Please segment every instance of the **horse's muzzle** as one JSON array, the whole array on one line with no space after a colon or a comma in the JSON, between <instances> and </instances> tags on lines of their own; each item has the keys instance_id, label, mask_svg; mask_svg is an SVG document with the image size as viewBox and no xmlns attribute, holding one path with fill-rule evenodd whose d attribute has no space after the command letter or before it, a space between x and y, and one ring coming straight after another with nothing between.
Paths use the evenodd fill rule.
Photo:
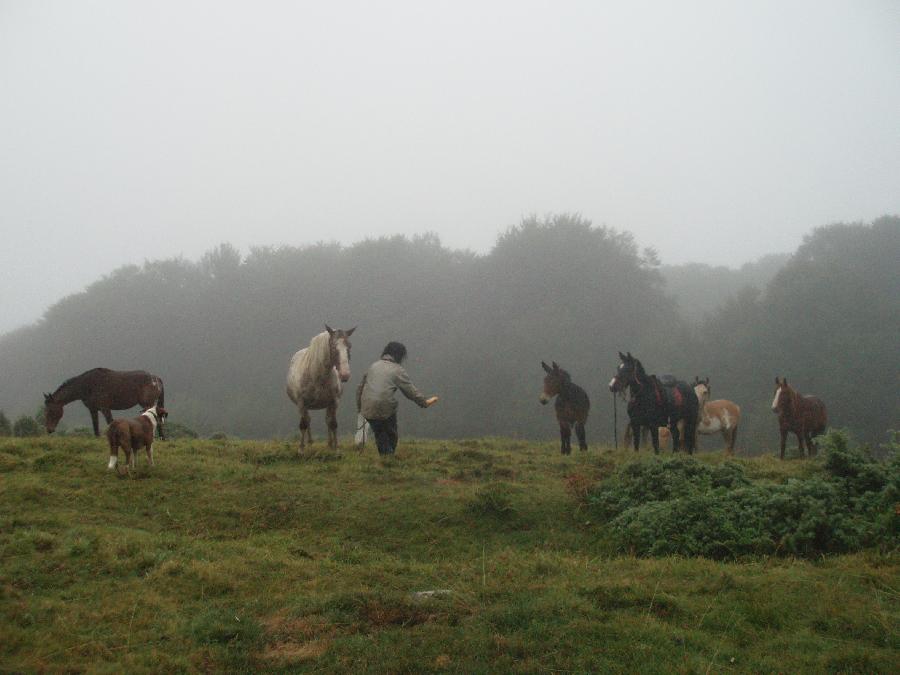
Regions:
<instances>
[{"instance_id":1,"label":"horse's muzzle","mask_svg":"<svg viewBox=\"0 0 900 675\"><path fill-rule=\"evenodd\" d=\"M339 377L342 383L345 383L349 381L351 377L350 373L346 373L348 374L340 374Z\"/></svg>"},{"instance_id":2,"label":"horse's muzzle","mask_svg":"<svg viewBox=\"0 0 900 675\"><path fill-rule=\"evenodd\" d=\"M542 394L539 398L539 400L542 405L546 405L550 399L546 395Z\"/></svg>"}]
</instances>

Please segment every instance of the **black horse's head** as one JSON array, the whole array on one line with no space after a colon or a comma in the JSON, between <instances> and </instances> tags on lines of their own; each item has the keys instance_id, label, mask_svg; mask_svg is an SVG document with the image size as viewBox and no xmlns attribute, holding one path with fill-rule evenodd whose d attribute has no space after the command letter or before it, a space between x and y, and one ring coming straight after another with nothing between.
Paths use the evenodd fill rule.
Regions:
<instances>
[{"instance_id":1,"label":"black horse's head","mask_svg":"<svg viewBox=\"0 0 900 675\"><path fill-rule=\"evenodd\" d=\"M629 352L625 354L618 352L621 362L614 377L612 379L609 384L610 391L617 393L623 392L632 384L639 385L646 377L644 369L640 361L632 356Z\"/></svg>"},{"instance_id":2,"label":"black horse's head","mask_svg":"<svg viewBox=\"0 0 900 675\"><path fill-rule=\"evenodd\" d=\"M571 377L568 372L559 367L554 360L551 367L542 361L541 363L543 368L547 374L544 379L543 389L539 399L542 404L545 404L560 392L565 385L571 382Z\"/></svg>"}]
</instances>

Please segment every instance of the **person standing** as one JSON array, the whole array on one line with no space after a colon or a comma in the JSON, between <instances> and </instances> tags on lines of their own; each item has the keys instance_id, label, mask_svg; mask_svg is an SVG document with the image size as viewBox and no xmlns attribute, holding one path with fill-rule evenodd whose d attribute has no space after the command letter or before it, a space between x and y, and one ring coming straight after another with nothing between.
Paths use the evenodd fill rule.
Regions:
<instances>
[{"instance_id":1,"label":"person standing","mask_svg":"<svg viewBox=\"0 0 900 675\"><path fill-rule=\"evenodd\" d=\"M398 441L397 420L398 402L395 395L398 390L407 398L423 408L429 407L439 400L437 396L426 398L412 383L406 371L401 365L407 354L406 348L402 343L391 341L383 349L381 358L370 366L357 389L357 408L369 424L374 435L379 454L389 455L394 453Z\"/></svg>"}]
</instances>

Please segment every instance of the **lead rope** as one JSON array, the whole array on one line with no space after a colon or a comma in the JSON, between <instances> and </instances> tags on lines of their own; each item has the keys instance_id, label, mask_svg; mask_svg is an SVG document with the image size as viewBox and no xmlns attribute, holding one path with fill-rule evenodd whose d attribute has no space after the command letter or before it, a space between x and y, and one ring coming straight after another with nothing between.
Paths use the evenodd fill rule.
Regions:
<instances>
[{"instance_id":1,"label":"lead rope","mask_svg":"<svg viewBox=\"0 0 900 675\"><path fill-rule=\"evenodd\" d=\"M616 393L614 392L612 393L614 405L614 447L617 452L618 446L617 418L617 400Z\"/></svg>"}]
</instances>

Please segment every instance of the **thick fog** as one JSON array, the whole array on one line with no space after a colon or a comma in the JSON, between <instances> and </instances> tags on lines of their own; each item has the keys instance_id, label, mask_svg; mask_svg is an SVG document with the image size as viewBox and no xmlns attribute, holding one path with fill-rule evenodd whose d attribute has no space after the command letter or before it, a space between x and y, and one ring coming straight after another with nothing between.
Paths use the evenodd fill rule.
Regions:
<instances>
[{"instance_id":1,"label":"thick fog","mask_svg":"<svg viewBox=\"0 0 900 675\"><path fill-rule=\"evenodd\" d=\"M640 246L653 246L667 265L695 261L736 267L769 253L793 251L811 227L837 221L867 220L900 210L900 143L896 113L900 106L900 13L895 2L415 2L4 2L0 3L0 262L4 274L0 332L39 318L47 306L124 264L181 255L194 259L222 241L246 251L253 245L300 245L323 240L349 243L373 236L434 231L449 247L488 251L500 233L530 213L573 212L634 234Z\"/></svg>"}]
</instances>

